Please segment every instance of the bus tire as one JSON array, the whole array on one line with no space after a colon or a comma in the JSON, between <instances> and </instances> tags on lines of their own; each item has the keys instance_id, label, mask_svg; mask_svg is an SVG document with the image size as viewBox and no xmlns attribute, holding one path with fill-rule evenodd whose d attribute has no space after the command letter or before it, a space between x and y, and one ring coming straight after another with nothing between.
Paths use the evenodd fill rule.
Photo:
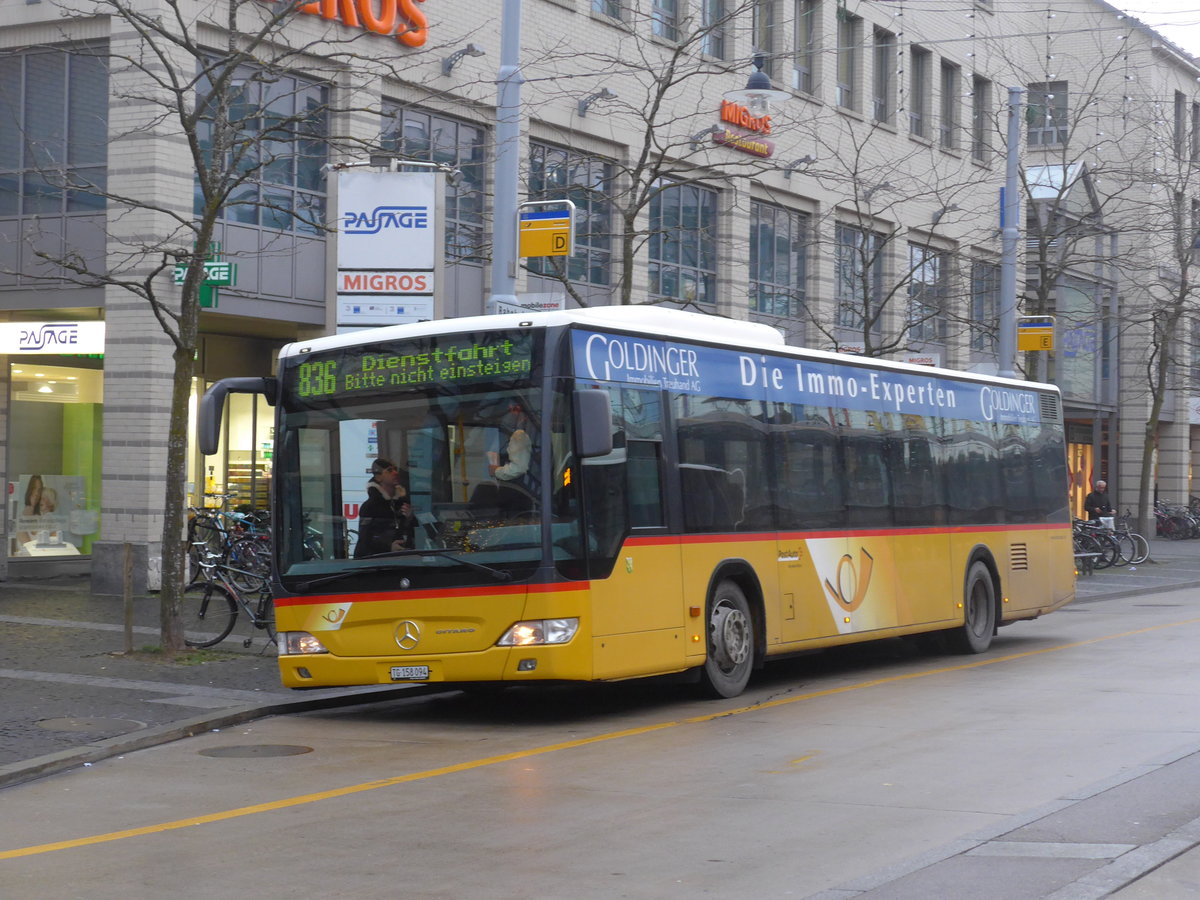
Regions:
<instances>
[{"instance_id":1,"label":"bus tire","mask_svg":"<svg viewBox=\"0 0 1200 900\"><path fill-rule=\"evenodd\" d=\"M996 627L996 604L995 587L989 570L983 562L977 560L969 567L964 585L964 624L950 633L951 645L954 650L964 654L981 653L987 650L991 643Z\"/></svg>"},{"instance_id":2,"label":"bus tire","mask_svg":"<svg viewBox=\"0 0 1200 900\"><path fill-rule=\"evenodd\" d=\"M754 662L754 627L748 603L742 590L734 581L726 579L719 582L709 599L707 607L707 657L701 672L701 687L705 694L718 698L731 698L741 694L748 682Z\"/></svg>"}]
</instances>

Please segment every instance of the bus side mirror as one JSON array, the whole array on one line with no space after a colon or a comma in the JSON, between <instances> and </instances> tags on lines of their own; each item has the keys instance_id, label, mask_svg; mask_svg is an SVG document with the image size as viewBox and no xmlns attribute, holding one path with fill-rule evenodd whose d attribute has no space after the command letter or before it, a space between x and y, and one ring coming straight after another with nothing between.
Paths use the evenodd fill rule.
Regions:
<instances>
[{"instance_id":1,"label":"bus side mirror","mask_svg":"<svg viewBox=\"0 0 1200 900\"><path fill-rule=\"evenodd\" d=\"M581 458L591 458L605 456L612 452L613 444L611 406L608 391L593 389L581 389L574 392L574 418L577 455Z\"/></svg>"},{"instance_id":2,"label":"bus side mirror","mask_svg":"<svg viewBox=\"0 0 1200 900\"><path fill-rule=\"evenodd\" d=\"M219 446L223 413L226 398L229 393L250 393L263 395L269 404L274 405L278 381L273 377L240 377L219 380L211 386L201 398L198 410L198 442L201 453L205 455L215 454Z\"/></svg>"}]
</instances>

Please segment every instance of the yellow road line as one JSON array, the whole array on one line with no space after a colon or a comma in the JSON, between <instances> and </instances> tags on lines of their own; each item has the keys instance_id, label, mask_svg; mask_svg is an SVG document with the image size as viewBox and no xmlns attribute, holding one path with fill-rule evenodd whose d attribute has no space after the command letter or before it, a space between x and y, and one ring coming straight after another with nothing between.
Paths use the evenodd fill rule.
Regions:
<instances>
[{"instance_id":1,"label":"yellow road line","mask_svg":"<svg viewBox=\"0 0 1200 900\"><path fill-rule=\"evenodd\" d=\"M1165 629L1200 623L1200 617L1186 620L1109 635L1076 642L958 664L879 678L847 685L767 700L734 709L612 732L479 759L409 774L232 809L210 814L81 838L0 851L0 860L11 859L82 847L160 833L318 802L394 786L610 741L643 735L683 725L702 724L722 718L930 676L972 669L1090 645Z\"/></svg>"}]
</instances>

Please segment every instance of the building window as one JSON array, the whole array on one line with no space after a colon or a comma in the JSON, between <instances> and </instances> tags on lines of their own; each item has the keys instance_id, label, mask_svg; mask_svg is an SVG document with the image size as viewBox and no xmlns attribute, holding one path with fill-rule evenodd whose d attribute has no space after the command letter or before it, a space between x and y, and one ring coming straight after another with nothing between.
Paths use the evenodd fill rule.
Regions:
<instances>
[{"instance_id":1,"label":"building window","mask_svg":"<svg viewBox=\"0 0 1200 900\"><path fill-rule=\"evenodd\" d=\"M944 341L946 336L946 317L945 313L946 287L945 254L925 246L909 244L909 332L911 339L919 341Z\"/></svg>"},{"instance_id":2,"label":"building window","mask_svg":"<svg viewBox=\"0 0 1200 900\"><path fill-rule=\"evenodd\" d=\"M776 74L776 38L775 34L776 16L775 10L776 0L755 0L752 9L752 21L753 49L765 55L763 71L773 80Z\"/></svg>"},{"instance_id":3,"label":"building window","mask_svg":"<svg viewBox=\"0 0 1200 900\"><path fill-rule=\"evenodd\" d=\"M484 199L485 181L485 152L486 132L482 127L451 118L384 102L385 127L381 142L382 148L416 160L437 162L460 171L463 176L455 186L447 182L445 196L445 247L448 262L483 264L485 257Z\"/></svg>"},{"instance_id":4,"label":"building window","mask_svg":"<svg viewBox=\"0 0 1200 900\"><path fill-rule=\"evenodd\" d=\"M615 19L621 19L621 9L619 0L591 0L591 7L593 12Z\"/></svg>"},{"instance_id":5,"label":"building window","mask_svg":"<svg viewBox=\"0 0 1200 900\"><path fill-rule=\"evenodd\" d=\"M909 103L910 135L922 138L929 138L929 107L931 88L931 52L923 48L913 47L910 54L910 92Z\"/></svg>"},{"instance_id":6,"label":"building window","mask_svg":"<svg viewBox=\"0 0 1200 900\"><path fill-rule=\"evenodd\" d=\"M614 174L612 163L598 158L543 144L532 142L530 146L529 196L531 200L569 199L575 204L574 253L569 259L558 257L529 257L528 262L529 271L539 274L556 276L564 274L570 281L609 286L611 279L612 208L610 198Z\"/></svg>"},{"instance_id":7,"label":"building window","mask_svg":"<svg viewBox=\"0 0 1200 900\"><path fill-rule=\"evenodd\" d=\"M108 127L108 67L104 58L85 49L74 52L50 49L15 53L0 57L0 216L13 217L24 215L58 216L68 213L91 213L106 209L106 199L96 193L106 190Z\"/></svg>"},{"instance_id":8,"label":"building window","mask_svg":"<svg viewBox=\"0 0 1200 900\"><path fill-rule=\"evenodd\" d=\"M1028 92L1027 119L1028 125L1028 143L1032 146L1058 145L1066 143L1068 135L1068 84L1064 81L1030 84Z\"/></svg>"},{"instance_id":9,"label":"building window","mask_svg":"<svg viewBox=\"0 0 1200 900\"><path fill-rule=\"evenodd\" d=\"M325 181L322 169L327 160L328 87L301 78L247 69L240 79L237 95L230 98L230 124L239 136L227 155L226 166L231 170L248 170L248 177L234 188L220 215L227 222L314 235L325 233ZM197 126L198 140L206 152L211 152L215 125L209 113ZM206 81L198 89L198 106L211 106L214 98ZM198 216L205 206L198 179L195 190L195 211Z\"/></svg>"},{"instance_id":10,"label":"building window","mask_svg":"<svg viewBox=\"0 0 1200 900\"><path fill-rule=\"evenodd\" d=\"M656 192L650 201L649 218L650 232L648 246L650 293L654 296L696 303L714 303L716 299L716 244L717 192L695 185L677 185L660 181L655 184Z\"/></svg>"},{"instance_id":11,"label":"building window","mask_svg":"<svg viewBox=\"0 0 1200 900\"><path fill-rule=\"evenodd\" d=\"M944 149L953 150L959 147L959 115L960 71L957 66L943 61L941 65L941 86L940 146Z\"/></svg>"},{"instance_id":12,"label":"building window","mask_svg":"<svg viewBox=\"0 0 1200 900\"><path fill-rule=\"evenodd\" d=\"M1190 158L1192 162L1200 161L1200 103L1192 103L1191 110L1191 133Z\"/></svg>"},{"instance_id":13,"label":"building window","mask_svg":"<svg viewBox=\"0 0 1200 900\"><path fill-rule=\"evenodd\" d=\"M9 371L8 435L9 508L8 557L13 558L89 555L100 534L101 477L103 457L102 434L104 377L100 360L40 356L24 359L12 355Z\"/></svg>"},{"instance_id":14,"label":"building window","mask_svg":"<svg viewBox=\"0 0 1200 900\"><path fill-rule=\"evenodd\" d=\"M794 53L792 83L794 89L807 93L812 93L815 85L814 68L816 59L817 39L819 28L818 16L819 0L796 0L795 7L794 34Z\"/></svg>"},{"instance_id":15,"label":"building window","mask_svg":"<svg viewBox=\"0 0 1200 900\"><path fill-rule=\"evenodd\" d=\"M799 318L804 310L807 271L806 252L809 219L808 215L753 201L751 208L750 259L750 309L757 312L780 317Z\"/></svg>"},{"instance_id":16,"label":"building window","mask_svg":"<svg viewBox=\"0 0 1200 900\"><path fill-rule=\"evenodd\" d=\"M994 354L997 347L997 334L999 311L1000 285L1000 266L990 263L977 261L972 263L971 278L971 314L970 343L973 350Z\"/></svg>"},{"instance_id":17,"label":"building window","mask_svg":"<svg viewBox=\"0 0 1200 900\"><path fill-rule=\"evenodd\" d=\"M894 98L895 94L894 79L897 47L895 35L885 30L876 28L874 32L873 77L873 116L876 121L887 124L894 124Z\"/></svg>"},{"instance_id":18,"label":"building window","mask_svg":"<svg viewBox=\"0 0 1200 900\"><path fill-rule=\"evenodd\" d=\"M840 5L837 12L837 95L836 102L839 107L846 109L857 109L858 96L859 47L862 19L846 12Z\"/></svg>"},{"instance_id":19,"label":"building window","mask_svg":"<svg viewBox=\"0 0 1200 900\"><path fill-rule=\"evenodd\" d=\"M987 162L990 149L988 139L992 109L992 85L990 81L976 74L972 80L972 119L971 150L972 158L979 162Z\"/></svg>"},{"instance_id":20,"label":"building window","mask_svg":"<svg viewBox=\"0 0 1200 900\"><path fill-rule=\"evenodd\" d=\"M850 225L838 224L835 230L835 295L838 325L862 330L869 316L872 330L878 327L878 317L883 294L883 273L882 242L879 235Z\"/></svg>"},{"instance_id":21,"label":"building window","mask_svg":"<svg viewBox=\"0 0 1200 900\"><path fill-rule=\"evenodd\" d=\"M702 0L702 17L701 26L704 32L702 42L702 52L712 58L721 59L726 59L726 40L727 14L725 6L725 0Z\"/></svg>"},{"instance_id":22,"label":"building window","mask_svg":"<svg viewBox=\"0 0 1200 900\"><path fill-rule=\"evenodd\" d=\"M678 28L678 0L652 0L651 17L651 27L653 35L671 42L677 42L679 37Z\"/></svg>"}]
</instances>

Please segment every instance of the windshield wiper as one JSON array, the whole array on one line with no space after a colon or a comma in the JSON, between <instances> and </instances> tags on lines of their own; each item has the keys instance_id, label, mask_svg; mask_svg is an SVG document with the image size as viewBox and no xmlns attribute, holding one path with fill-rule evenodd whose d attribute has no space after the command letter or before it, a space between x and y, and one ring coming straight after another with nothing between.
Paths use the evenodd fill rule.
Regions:
<instances>
[{"instance_id":1,"label":"windshield wiper","mask_svg":"<svg viewBox=\"0 0 1200 900\"><path fill-rule=\"evenodd\" d=\"M381 566L360 567L312 579L290 586L293 591L306 592L311 589L363 574L398 572L397 566Z\"/></svg>"},{"instance_id":2,"label":"windshield wiper","mask_svg":"<svg viewBox=\"0 0 1200 900\"><path fill-rule=\"evenodd\" d=\"M485 573L502 582L511 581L513 577L511 573L472 560L460 555L460 552L449 548L427 548L425 549L407 549L377 553L363 558L370 559L439 555L463 564L471 568Z\"/></svg>"},{"instance_id":3,"label":"windshield wiper","mask_svg":"<svg viewBox=\"0 0 1200 900\"><path fill-rule=\"evenodd\" d=\"M513 578L511 573L482 564L457 555L457 551L446 548L429 548L427 549L408 549L374 554L364 559L376 559L418 556L440 555L479 571L483 572L501 582L510 582ZM398 571L397 567L388 565L373 565L354 568L308 580L292 586L293 591L306 592L317 587L365 574L394 573Z\"/></svg>"}]
</instances>

